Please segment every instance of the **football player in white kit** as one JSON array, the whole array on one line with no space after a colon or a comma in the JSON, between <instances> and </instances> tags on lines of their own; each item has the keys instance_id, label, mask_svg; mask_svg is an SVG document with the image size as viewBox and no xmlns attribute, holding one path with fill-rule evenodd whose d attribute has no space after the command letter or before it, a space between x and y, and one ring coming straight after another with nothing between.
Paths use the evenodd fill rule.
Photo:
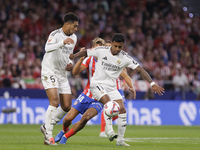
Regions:
<instances>
[{"instance_id":1,"label":"football player in white kit","mask_svg":"<svg viewBox=\"0 0 200 150\"><path fill-rule=\"evenodd\" d=\"M121 95L117 89L116 84L116 80L119 76L122 71L125 67L128 67L135 70L145 79L149 82L154 92L160 94L158 95L163 95L164 91L164 89L153 82L153 81L147 72L131 57L125 52L122 50L125 40L124 36L119 33L117 33L113 35L112 40L112 46L110 47L98 47L91 50L90 49L76 53L77 54L70 54L70 59L74 59L75 57L90 56L94 56L98 58L98 60L96 64L96 70L91 80L90 89L93 96L95 98L103 104L104 104L111 100L115 100L120 106L120 111L118 117L118 136L114 131L112 125L112 118L111 118L104 114L105 119L106 123L106 129L107 127L106 133L110 139L114 140L114 138L117 138L117 142L116 145L126 146L130 146L129 144L125 143L123 139L126 128L127 121L126 120L126 110Z\"/></svg>"},{"instance_id":2,"label":"football player in white kit","mask_svg":"<svg viewBox=\"0 0 200 150\"><path fill-rule=\"evenodd\" d=\"M69 11L64 17L64 23L62 27L58 29L51 32L46 43L45 48L45 54L42 61L42 68L41 75L42 83L45 89L47 96L49 100L49 105L47 109L45 119L45 123L39 128L44 135L44 144L49 145L57 145L54 140L53 135L52 137L53 126L62 119L65 114L70 110L71 106L71 89L67 77L67 71L72 71L72 62L69 58L69 55L73 53L74 48L77 42L77 36L74 34L77 30L79 23L79 19L77 15ZM60 103L60 107L58 107L59 105Z\"/></svg>"},{"instance_id":3,"label":"football player in white kit","mask_svg":"<svg viewBox=\"0 0 200 150\"><path fill-rule=\"evenodd\" d=\"M94 57L88 57L84 58L84 57L79 59L79 60L74 67L72 71L73 74L76 75L83 71L83 70L87 70L88 76L88 81L86 86L84 90L72 105L70 110L64 118L63 121L63 130L62 130L57 134L55 138L54 137L55 142L59 142L60 140L60 144L66 144L67 140L72 136L73 136L78 132L83 129L86 124L88 121L99 113L100 113L103 107L102 103L101 103L95 99L94 100L90 90L90 80L92 77L95 71L95 65L98 60ZM126 82L130 88L130 91L132 91L135 99L136 94L135 90L134 90L131 78L127 75L125 69L120 75ZM103 39L96 37L92 42L92 48L99 46L105 45L105 41ZM79 113L83 115L82 116L80 120L74 124L72 128L68 131L69 126L71 125L72 121ZM118 79L115 81L118 82ZM84 49L86 48L82 48L82 50Z\"/></svg>"}]
</instances>

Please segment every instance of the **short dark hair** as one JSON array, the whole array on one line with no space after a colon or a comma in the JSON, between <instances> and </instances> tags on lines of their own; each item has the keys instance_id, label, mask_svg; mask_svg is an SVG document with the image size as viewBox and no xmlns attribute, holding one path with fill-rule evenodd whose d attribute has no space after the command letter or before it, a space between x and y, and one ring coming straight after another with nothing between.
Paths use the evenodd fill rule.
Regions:
<instances>
[{"instance_id":1,"label":"short dark hair","mask_svg":"<svg viewBox=\"0 0 200 150\"><path fill-rule=\"evenodd\" d=\"M70 12L66 14L65 13L64 19L64 23L69 22L79 21L79 17L74 13Z\"/></svg>"},{"instance_id":2,"label":"short dark hair","mask_svg":"<svg viewBox=\"0 0 200 150\"><path fill-rule=\"evenodd\" d=\"M115 42L113 41L121 43L122 41L124 44L125 40L124 35L120 33L115 33L112 38L112 42Z\"/></svg>"}]
</instances>

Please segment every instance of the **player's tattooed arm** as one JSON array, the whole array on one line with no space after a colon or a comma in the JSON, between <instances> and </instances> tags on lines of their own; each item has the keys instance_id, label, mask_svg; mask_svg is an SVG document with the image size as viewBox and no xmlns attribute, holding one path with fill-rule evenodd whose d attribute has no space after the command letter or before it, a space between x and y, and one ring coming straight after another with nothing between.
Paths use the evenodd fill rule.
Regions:
<instances>
[{"instance_id":1,"label":"player's tattooed arm","mask_svg":"<svg viewBox=\"0 0 200 150\"><path fill-rule=\"evenodd\" d=\"M153 82L152 78L150 76L142 67L138 66L135 70L145 79L150 83Z\"/></svg>"},{"instance_id":2,"label":"player's tattooed arm","mask_svg":"<svg viewBox=\"0 0 200 150\"><path fill-rule=\"evenodd\" d=\"M149 75L142 67L138 66L135 70L145 79L149 82L154 92L159 94L160 96L163 95L164 91L165 92L164 88L161 87L156 84L155 83Z\"/></svg>"},{"instance_id":3,"label":"player's tattooed arm","mask_svg":"<svg viewBox=\"0 0 200 150\"><path fill-rule=\"evenodd\" d=\"M136 92L133 86L132 79L128 76L126 68L124 68L121 73L120 75L125 81L128 86L129 86L129 89L132 93L133 91L133 98L136 99Z\"/></svg>"},{"instance_id":4,"label":"player's tattooed arm","mask_svg":"<svg viewBox=\"0 0 200 150\"><path fill-rule=\"evenodd\" d=\"M72 60L76 58L76 57L80 57L87 56L87 50L83 50L75 54L70 54L69 58Z\"/></svg>"}]
</instances>

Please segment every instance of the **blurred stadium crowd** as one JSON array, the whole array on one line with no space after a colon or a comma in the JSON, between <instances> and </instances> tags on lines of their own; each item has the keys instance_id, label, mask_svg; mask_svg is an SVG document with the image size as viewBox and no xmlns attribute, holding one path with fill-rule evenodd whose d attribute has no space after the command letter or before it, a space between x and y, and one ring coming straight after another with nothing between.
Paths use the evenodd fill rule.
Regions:
<instances>
[{"instance_id":1,"label":"blurred stadium crowd","mask_svg":"<svg viewBox=\"0 0 200 150\"><path fill-rule=\"evenodd\" d=\"M113 34L117 32L124 33L126 40L124 50L138 62L151 76L158 84L168 90L173 90L178 91L183 90L191 90L199 95L200 89L200 20L199 16L189 17L189 11L184 11L178 0L87 0L11 0L7 1L0 1L0 87L25 88L43 88L40 78L41 62L44 52L44 46L50 32L62 26L62 18L64 14L71 11L76 13L80 18L80 24L76 33L78 40L74 53L78 52L81 47L91 48L91 40L96 37L100 37L106 40L110 40ZM87 76L86 71L77 76L72 76L69 71L69 78L73 93L75 97L84 87ZM141 80L140 76L133 71L128 69L128 73L134 81ZM125 86L124 91L128 90Z\"/></svg>"}]
</instances>

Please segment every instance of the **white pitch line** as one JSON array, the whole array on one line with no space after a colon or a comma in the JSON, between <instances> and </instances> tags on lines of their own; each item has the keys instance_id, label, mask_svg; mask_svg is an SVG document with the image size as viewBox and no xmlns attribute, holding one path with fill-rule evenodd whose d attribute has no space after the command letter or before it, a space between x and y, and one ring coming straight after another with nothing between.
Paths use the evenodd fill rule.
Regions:
<instances>
[{"instance_id":1,"label":"white pitch line","mask_svg":"<svg viewBox=\"0 0 200 150\"><path fill-rule=\"evenodd\" d=\"M135 137L133 138L124 138L124 141L135 142L149 142L164 143L183 143L188 142L191 144L200 144L200 143L196 143L197 142L198 142L200 138L196 138L182 137L174 137L170 138L166 137L145 137L143 138L139 137ZM193 142L195 141L195 143L192 143L188 140L193 140Z\"/></svg>"},{"instance_id":2,"label":"white pitch line","mask_svg":"<svg viewBox=\"0 0 200 150\"><path fill-rule=\"evenodd\" d=\"M156 139L154 140L161 139L162 140L163 138L163 140L167 139L171 140L169 139L196 139L196 140L200 139L200 138L196 138L182 137L174 137L170 138L166 137L147 137L141 138L143 137L139 138L136 137L132 138L124 138L127 140L132 139L130 140L134 139L138 139L147 140Z\"/></svg>"}]
</instances>

